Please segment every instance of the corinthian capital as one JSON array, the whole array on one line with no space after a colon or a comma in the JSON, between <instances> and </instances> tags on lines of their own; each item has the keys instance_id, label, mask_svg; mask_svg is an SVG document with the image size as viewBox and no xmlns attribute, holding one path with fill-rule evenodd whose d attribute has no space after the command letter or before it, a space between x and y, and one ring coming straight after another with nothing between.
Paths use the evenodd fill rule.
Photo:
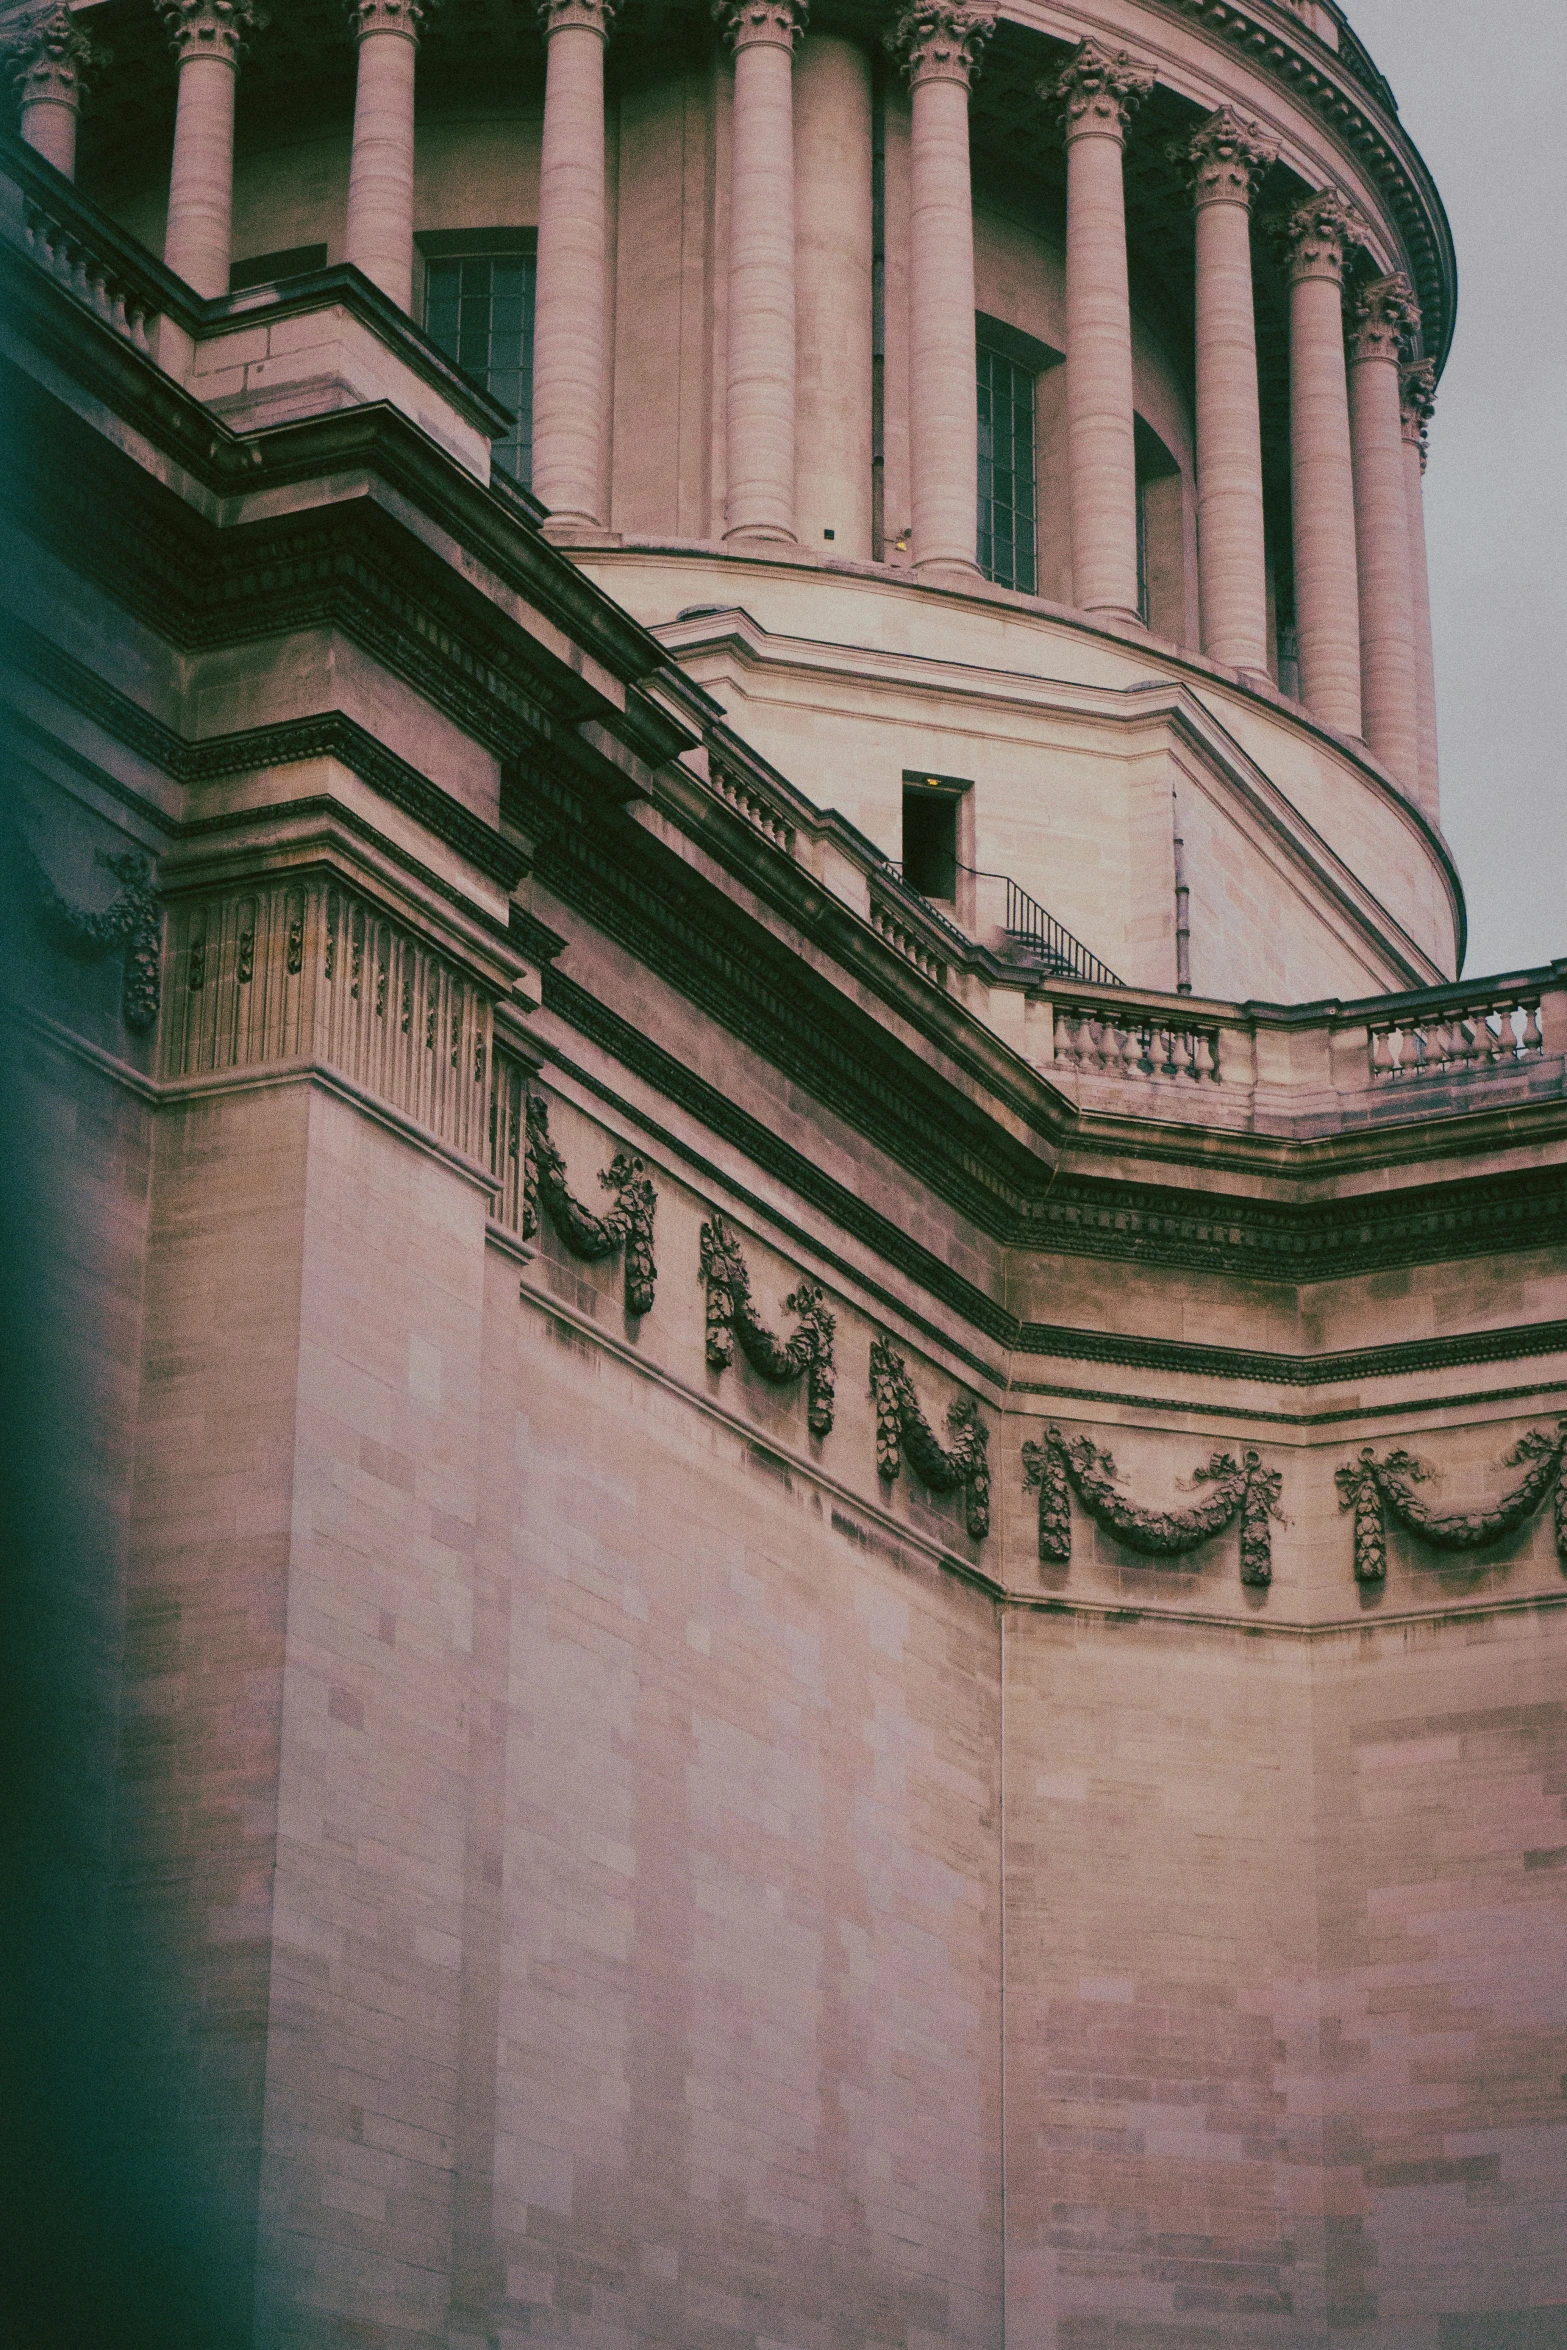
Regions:
<instances>
[{"instance_id":1,"label":"corinthian capital","mask_svg":"<svg viewBox=\"0 0 1567 2350\"><path fill-rule=\"evenodd\" d=\"M996 28L996 7L985 0L918 0L903 9L884 35L885 46L901 66L912 87L931 80L955 81L967 88L978 69L983 50Z\"/></svg>"},{"instance_id":2,"label":"corinthian capital","mask_svg":"<svg viewBox=\"0 0 1567 2350\"><path fill-rule=\"evenodd\" d=\"M807 0L713 0L712 14L728 46L736 53L752 46L779 46L791 53L806 25L808 13Z\"/></svg>"},{"instance_id":3,"label":"corinthian capital","mask_svg":"<svg viewBox=\"0 0 1567 2350\"><path fill-rule=\"evenodd\" d=\"M1129 116L1154 87L1154 75L1135 64L1128 51L1114 51L1091 39L1084 40L1058 75L1040 81L1037 92L1042 99L1059 107L1062 129L1068 142L1079 136L1098 135L1123 139Z\"/></svg>"},{"instance_id":4,"label":"corinthian capital","mask_svg":"<svg viewBox=\"0 0 1567 2350\"><path fill-rule=\"evenodd\" d=\"M1365 239L1368 229L1360 214L1333 190L1308 195L1271 224L1283 246L1292 281L1318 276L1341 284L1348 247Z\"/></svg>"},{"instance_id":5,"label":"corinthian capital","mask_svg":"<svg viewBox=\"0 0 1567 2350\"><path fill-rule=\"evenodd\" d=\"M1192 134L1166 146L1167 157L1185 169L1191 181L1195 204L1199 207L1212 202L1230 202L1249 205L1265 173L1277 158L1277 148L1265 139L1260 126L1226 105L1205 119Z\"/></svg>"},{"instance_id":6,"label":"corinthian capital","mask_svg":"<svg viewBox=\"0 0 1567 2350\"><path fill-rule=\"evenodd\" d=\"M155 0L167 28L171 48L182 64L191 57L210 56L236 66L254 33L264 27L269 17L256 0Z\"/></svg>"},{"instance_id":7,"label":"corinthian capital","mask_svg":"<svg viewBox=\"0 0 1567 2350\"><path fill-rule=\"evenodd\" d=\"M1419 327L1421 312L1408 276L1400 272L1378 279L1363 288L1357 302L1350 337L1351 357L1356 360L1379 359L1398 364L1405 344Z\"/></svg>"},{"instance_id":8,"label":"corinthian capital","mask_svg":"<svg viewBox=\"0 0 1567 2350\"><path fill-rule=\"evenodd\" d=\"M538 0L537 15L546 40L556 31L565 28L586 29L597 33L607 41L620 0Z\"/></svg>"},{"instance_id":9,"label":"corinthian capital","mask_svg":"<svg viewBox=\"0 0 1567 2350\"><path fill-rule=\"evenodd\" d=\"M1425 467L1429 426L1434 412L1436 377L1436 362L1430 358L1405 364L1400 372L1401 420L1404 440L1421 448L1422 472Z\"/></svg>"},{"instance_id":10,"label":"corinthian capital","mask_svg":"<svg viewBox=\"0 0 1567 2350\"><path fill-rule=\"evenodd\" d=\"M22 106L45 100L73 107L79 104L90 74L112 62L111 53L95 44L77 24L67 5L51 7L13 30L4 43L5 68L17 85Z\"/></svg>"},{"instance_id":11,"label":"corinthian capital","mask_svg":"<svg viewBox=\"0 0 1567 2350\"><path fill-rule=\"evenodd\" d=\"M349 29L356 42L373 33L397 33L416 43L425 17L436 4L436 0L350 0L348 12Z\"/></svg>"}]
</instances>

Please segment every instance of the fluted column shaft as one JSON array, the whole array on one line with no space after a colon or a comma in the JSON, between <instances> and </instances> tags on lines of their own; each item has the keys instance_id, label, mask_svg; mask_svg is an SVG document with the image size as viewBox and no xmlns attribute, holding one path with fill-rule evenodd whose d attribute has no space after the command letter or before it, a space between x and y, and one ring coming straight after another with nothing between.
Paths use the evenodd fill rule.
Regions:
<instances>
[{"instance_id":1,"label":"fluted column shaft","mask_svg":"<svg viewBox=\"0 0 1567 2350\"><path fill-rule=\"evenodd\" d=\"M1061 101L1067 150L1066 371L1068 466L1074 601L1080 608L1134 621L1139 618L1136 473L1132 349L1123 170L1125 128L1131 110L1152 87L1152 79L1127 57L1087 40L1043 93Z\"/></svg>"},{"instance_id":2,"label":"fluted column shaft","mask_svg":"<svg viewBox=\"0 0 1567 2350\"><path fill-rule=\"evenodd\" d=\"M165 263L200 295L212 297L227 293L231 252L234 118L237 71L244 44L257 19L250 0L158 0L180 68L164 253Z\"/></svg>"},{"instance_id":3,"label":"fluted column shaft","mask_svg":"<svg viewBox=\"0 0 1567 2350\"><path fill-rule=\"evenodd\" d=\"M405 312L411 308L413 264L413 207L416 55L419 30L429 0L359 0L350 18L357 42L357 76L345 237L345 259L358 267Z\"/></svg>"},{"instance_id":4,"label":"fluted column shaft","mask_svg":"<svg viewBox=\"0 0 1567 2350\"><path fill-rule=\"evenodd\" d=\"M887 38L911 86L910 427L912 550L916 570L930 581L959 583L977 577L978 437L973 228L969 141L969 92L982 49L995 27L992 9L935 3L907 8Z\"/></svg>"},{"instance_id":5,"label":"fluted column shaft","mask_svg":"<svg viewBox=\"0 0 1567 2350\"><path fill-rule=\"evenodd\" d=\"M1357 304L1348 371L1356 514L1361 646L1363 736L1372 750L1413 795L1419 792L1419 732L1408 506L1401 412L1400 365L1404 340L1418 328L1420 314L1408 278L1395 274L1366 287Z\"/></svg>"},{"instance_id":6,"label":"fluted column shaft","mask_svg":"<svg viewBox=\"0 0 1567 2350\"><path fill-rule=\"evenodd\" d=\"M79 110L90 70L110 60L77 25L68 7L63 5L19 28L6 48L6 64L18 87L20 136L67 178L74 178Z\"/></svg>"},{"instance_id":7,"label":"fluted column shaft","mask_svg":"<svg viewBox=\"0 0 1567 2350\"><path fill-rule=\"evenodd\" d=\"M1418 717L1420 802L1432 822L1438 821L1440 800L1433 632L1423 498L1423 482L1427 458L1427 433L1434 403L1435 363L1425 360L1402 370L1402 420L1404 445L1406 497L1410 535L1411 587Z\"/></svg>"},{"instance_id":8,"label":"fluted column shaft","mask_svg":"<svg viewBox=\"0 0 1567 2350\"><path fill-rule=\"evenodd\" d=\"M1361 732L1361 687L1355 505L1342 304L1345 249L1361 225L1340 199L1326 194L1298 205L1286 225L1291 284L1290 329L1292 502L1296 614L1301 700L1321 720L1353 736Z\"/></svg>"},{"instance_id":9,"label":"fluted column shaft","mask_svg":"<svg viewBox=\"0 0 1567 2350\"><path fill-rule=\"evenodd\" d=\"M598 528L605 519L602 469L607 388L608 286L604 100L604 52L617 0L544 0L540 13L547 41L546 88L541 152L533 362L532 489L552 514L568 524Z\"/></svg>"},{"instance_id":10,"label":"fluted column shaft","mask_svg":"<svg viewBox=\"0 0 1567 2350\"><path fill-rule=\"evenodd\" d=\"M806 21L805 0L718 0L714 11L734 51L730 280L728 330L726 543L791 544L795 541L795 207L793 141L793 50Z\"/></svg>"},{"instance_id":11,"label":"fluted column shaft","mask_svg":"<svg viewBox=\"0 0 1567 2350\"><path fill-rule=\"evenodd\" d=\"M1218 662L1245 672L1266 674L1267 602L1261 436L1250 237L1250 206L1256 186L1276 152L1262 141L1256 125L1223 108L1170 153L1191 169L1196 213L1196 391L1198 547L1203 649Z\"/></svg>"}]
</instances>

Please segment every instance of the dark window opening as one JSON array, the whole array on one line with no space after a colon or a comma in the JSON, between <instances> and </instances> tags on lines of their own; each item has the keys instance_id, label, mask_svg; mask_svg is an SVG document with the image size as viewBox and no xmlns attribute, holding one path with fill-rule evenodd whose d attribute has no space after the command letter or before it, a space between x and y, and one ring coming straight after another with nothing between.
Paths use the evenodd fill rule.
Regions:
<instances>
[{"instance_id":1,"label":"dark window opening","mask_svg":"<svg viewBox=\"0 0 1567 2350\"><path fill-rule=\"evenodd\" d=\"M1149 624L1150 614L1148 539L1147 480L1139 480L1136 485L1135 497L1138 616L1145 626Z\"/></svg>"},{"instance_id":2,"label":"dark window opening","mask_svg":"<svg viewBox=\"0 0 1567 2350\"><path fill-rule=\"evenodd\" d=\"M1035 373L982 341L977 350L978 429L978 563L986 578L1027 593L1036 593Z\"/></svg>"},{"instance_id":3,"label":"dark window opening","mask_svg":"<svg viewBox=\"0 0 1567 2350\"><path fill-rule=\"evenodd\" d=\"M961 788L944 779L905 777L902 804L902 867L905 880L924 897L953 903L957 900L958 828Z\"/></svg>"},{"instance_id":4,"label":"dark window opening","mask_svg":"<svg viewBox=\"0 0 1567 2350\"><path fill-rule=\"evenodd\" d=\"M229 274L229 291L233 293L311 273L327 267L328 247L325 242L264 254L232 265Z\"/></svg>"},{"instance_id":5,"label":"dark window opening","mask_svg":"<svg viewBox=\"0 0 1567 2350\"><path fill-rule=\"evenodd\" d=\"M531 420L534 306L536 263L531 251L487 251L437 255L429 251L433 238L425 240L425 325L432 342L514 414L511 431L493 443L493 462L526 486L531 478Z\"/></svg>"}]
</instances>

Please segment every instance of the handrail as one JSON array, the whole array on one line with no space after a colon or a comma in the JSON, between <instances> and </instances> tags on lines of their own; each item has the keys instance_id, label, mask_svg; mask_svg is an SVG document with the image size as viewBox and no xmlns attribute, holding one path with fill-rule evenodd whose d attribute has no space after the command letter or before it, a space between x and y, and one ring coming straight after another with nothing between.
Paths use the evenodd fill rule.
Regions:
<instances>
[{"instance_id":1,"label":"handrail","mask_svg":"<svg viewBox=\"0 0 1567 2350\"><path fill-rule=\"evenodd\" d=\"M962 867L974 878L1005 882L1007 892L1006 913L1003 928L1008 938L1040 958L1042 976L1074 978L1092 984L1120 987L1125 983L1009 875Z\"/></svg>"}]
</instances>

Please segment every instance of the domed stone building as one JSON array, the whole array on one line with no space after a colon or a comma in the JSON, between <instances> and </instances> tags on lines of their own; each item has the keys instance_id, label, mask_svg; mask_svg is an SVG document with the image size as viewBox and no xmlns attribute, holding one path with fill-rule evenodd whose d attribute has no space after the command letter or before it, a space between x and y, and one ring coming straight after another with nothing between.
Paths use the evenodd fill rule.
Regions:
<instances>
[{"instance_id":1,"label":"domed stone building","mask_svg":"<svg viewBox=\"0 0 1567 2350\"><path fill-rule=\"evenodd\" d=\"M17 1440L54 1675L34 1688L33 1797L71 1825L42 1891L34 1989L59 2044L30 2124L60 2180L114 2212L68 2264L42 2221L31 2284L67 2337L238 2345L1116 2350L1531 2350L1565 2341L1567 1775L1567 965L1463 981L1464 896L1441 826L1421 476L1457 292L1448 222L1387 85L1334 0L717 0L356 0L92 0L3 11L19 135L4 141L7 625L16 1112L39 1172L21 1210L31 1368Z\"/></svg>"}]
</instances>

